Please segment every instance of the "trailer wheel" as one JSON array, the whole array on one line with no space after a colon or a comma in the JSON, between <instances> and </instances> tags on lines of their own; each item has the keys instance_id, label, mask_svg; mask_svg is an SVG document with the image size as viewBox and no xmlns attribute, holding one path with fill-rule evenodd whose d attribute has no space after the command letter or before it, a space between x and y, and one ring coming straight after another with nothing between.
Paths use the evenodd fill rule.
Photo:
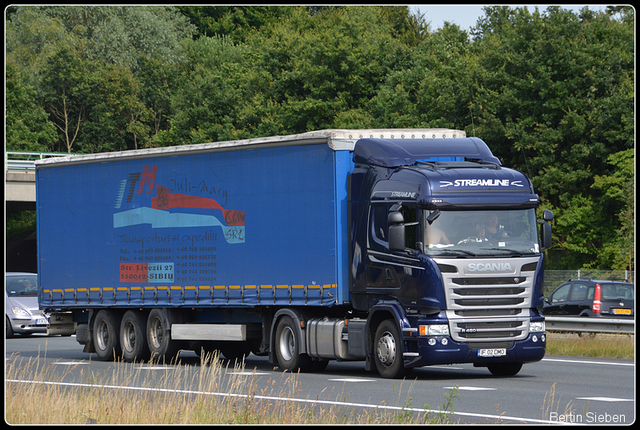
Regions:
<instances>
[{"instance_id":1,"label":"trailer wheel","mask_svg":"<svg viewBox=\"0 0 640 430\"><path fill-rule=\"evenodd\" d=\"M301 340L298 335L296 326L292 318L288 316L283 316L278 323L275 336L275 351L279 366L292 372L300 371L305 373L311 366L311 358L306 354L299 353Z\"/></svg>"},{"instance_id":2,"label":"trailer wheel","mask_svg":"<svg viewBox=\"0 0 640 430\"><path fill-rule=\"evenodd\" d=\"M170 331L171 327L169 322L166 317L165 312L161 309L152 309L147 319L146 329L147 337L147 342L151 357L161 360L170 361L178 355L179 349L179 344L175 341L171 340Z\"/></svg>"},{"instance_id":3,"label":"trailer wheel","mask_svg":"<svg viewBox=\"0 0 640 430\"><path fill-rule=\"evenodd\" d=\"M487 366L489 371L495 376L513 376L517 374L521 369L524 363L520 362L506 362L493 364Z\"/></svg>"},{"instance_id":4,"label":"trailer wheel","mask_svg":"<svg viewBox=\"0 0 640 430\"><path fill-rule=\"evenodd\" d=\"M137 360L141 361L149 358L150 354L146 338L146 319L143 313L129 309L124 315L121 321L120 341L125 361L130 362Z\"/></svg>"},{"instance_id":5,"label":"trailer wheel","mask_svg":"<svg viewBox=\"0 0 640 430\"><path fill-rule=\"evenodd\" d=\"M97 353L99 360L104 361L111 360L120 357L121 353L119 338L120 319L117 315L110 311L104 310L100 310L94 319L93 332L95 352Z\"/></svg>"},{"instance_id":6,"label":"trailer wheel","mask_svg":"<svg viewBox=\"0 0 640 430\"><path fill-rule=\"evenodd\" d=\"M374 361L377 369L380 375L385 378L398 378L404 375L405 371L402 353L402 339L394 322L390 320L384 320L378 327L375 334L374 347Z\"/></svg>"}]
</instances>

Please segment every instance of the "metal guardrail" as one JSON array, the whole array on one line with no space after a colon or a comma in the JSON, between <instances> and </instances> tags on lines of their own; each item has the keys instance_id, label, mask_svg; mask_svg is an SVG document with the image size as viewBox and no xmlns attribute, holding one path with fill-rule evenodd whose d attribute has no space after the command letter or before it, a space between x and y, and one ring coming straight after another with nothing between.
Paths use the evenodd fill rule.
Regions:
<instances>
[{"instance_id":1,"label":"metal guardrail","mask_svg":"<svg viewBox=\"0 0 640 430\"><path fill-rule=\"evenodd\" d=\"M5 154L5 172L35 172L35 160L55 157L64 157L78 154L62 153L32 152L13 151L7 151Z\"/></svg>"},{"instance_id":2,"label":"metal guardrail","mask_svg":"<svg viewBox=\"0 0 640 430\"><path fill-rule=\"evenodd\" d=\"M550 317L545 317L546 329L548 331L582 332L595 333L628 334L635 334L635 319L596 318L580 317Z\"/></svg>"}]
</instances>

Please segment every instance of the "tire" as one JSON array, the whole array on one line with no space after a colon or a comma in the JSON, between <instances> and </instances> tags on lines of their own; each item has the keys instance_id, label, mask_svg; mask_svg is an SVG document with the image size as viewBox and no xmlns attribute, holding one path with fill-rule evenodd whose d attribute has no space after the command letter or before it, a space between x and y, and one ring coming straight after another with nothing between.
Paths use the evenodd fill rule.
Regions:
<instances>
[{"instance_id":1,"label":"tire","mask_svg":"<svg viewBox=\"0 0 640 430\"><path fill-rule=\"evenodd\" d=\"M513 376L517 374L521 369L524 363L518 362L507 362L503 363L498 363L487 366L489 371L495 376Z\"/></svg>"},{"instance_id":2,"label":"tire","mask_svg":"<svg viewBox=\"0 0 640 430\"><path fill-rule=\"evenodd\" d=\"M248 342L232 341L222 342L219 344L219 348L223 356L227 359L231 361L237 360L240 361L249 356L251 352Z\"/></svg>"},{"instance_id":3,"label":"tire","mask_svg":"<svg viewBox=\"0 0 640 430\"><path fill-rule=\"evenodd\" d=\"M79 344L84 345L90 340L90 334L89 325L86 323L82 323L77 325L76 332L76 340Z\"/></svg>"},{"instance_id":4,"label":"tire","mask_svg":"<svg viewBox=\"0 0 640 430\"><path fill-rule=\"evenodd\" d=\"M148 347L152 359L169 362L176 358L180 349L178 342L171 340L170 330L171 326L163 309L152 309L147 318L146 331L146 335Z\"/></svg>"},{"instance_id":5,"label":"tire","mask_svg":"<svg viewBox=\"0 0 640 430\"><path fill-rule=\"evenodd\" d=\"M313 360L310 366L310 372L321 372L325 370L329 363L329 360L319 359L321 360Z\"/></svg>"},{"instance_id":6,"label":"tire","mask_svg":"<svg viewBox=\"0 0 640 430\"><path fill-rule=\"evenodd\" d=\"M288 316L284 316L279 320L275 335L275 350L278 363L280 367L292 372L305 372L309 370L311 366L311 358L306 354L301 354L300 351L301 340L298 335L297 328L292 318Z\"/></svg>"},{"instance_id":7,"label":"tire","mask_svg":"<svg viewBox=\"0 0 640 430\"><path fill-rule=\"evenodd\" d=\"M384 320L377 328L373 345L374 349L373 354L376 367L380 375L385 378L393 379L402 377L406 372L403 361L402 346L402 339L396 326L392 320Z\"/></svg>"},{"instance_id":8,"label":"tire","mask_svg":"<svg viewBox=\"0 0 640 430\"><path fill-rule=\"evenodd\" d=\"M141 361L147 360L150 356L150 354L146 338L146 317L142 312L129 310L122 317L120 328L120 342L124 360L128 362Z\"/></svg>"},{"instance_id":9,"label":"tire","mask_svg":"<svg viewBox=\"0 0 640 430\"><path fill-rule=\"evenodd\" d=\"M110 311L104 310L100 310L95 317L93 327L93 340L95 351L100 361L105 361L117 359L121 356L121 349L119 339L120 320L119 316Z\"/></svg>"},{"instance_id":10,"label":"tire","mask_svg":"<svg viewBox=\"0 0 640 430\"><path fill-rule=\"evenodd\" d=\"M14 336L14 332L11 325L11 322L8 316L6 318L6 337L7 339L15 337Z\"/></svg>"}]
</instances>

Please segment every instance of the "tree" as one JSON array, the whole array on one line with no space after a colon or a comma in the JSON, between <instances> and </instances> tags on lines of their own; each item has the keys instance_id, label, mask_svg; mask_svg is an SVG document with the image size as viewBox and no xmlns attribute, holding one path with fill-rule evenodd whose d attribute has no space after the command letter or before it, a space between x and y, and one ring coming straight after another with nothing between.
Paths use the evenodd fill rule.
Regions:
<instances>
[{"instance_id":1,"label":"tree","mask_svg":"<svg viewBox=\"0 0 640 430\"><path fill-rule=\"evenodd\" d=\"M16 151L48 152L53 150L53 145L56 139L56 132L53 124L48 121L48 114L41 106L36 103L37 95L34 87L26 83L14 63L8 62L6 66L6 85L5 89L6 99L6 149Z\"/></svg>"},{"instance_id":2,"label":"tree","mask_svg":"<svg viewBox=\"0 0 640 430\"><path fill-rule=\"evenodd\" d=\"M41 86L43 94L44 105L50 114L54 125L62 134L64 147L60 150L67 152L72 152L82 125L87 119L89 109L94 99L96 82L95 77L89 69L89 62L78 57L70 48L63 48L49 58L43 73Z\"/></svg>"},{"instance_id":3,"label":"tree","mask_svg":"<svg viewBox=\"0 0 640 430\"><path fill-rule=\"evenodd\" d=\"M388 74L384 83L369 105L375 123L382 127L438 127L463 129L472 124L469 108L474 92L475 84L473 80L474 70L477 62L470 53L470 45L467 33L456 26L447 23L444 28L440 29L411 50L409 61L404 67Z\"/></svg>"},{"instance_id":4,"label":"tree","mask_svg":"<svg viewBox=\"0 0 640 430\"><path fill-rule=\"evenodd\" d=\"M486 18L479 20L473 47L479 58L477 93L471 106L476 122L477 133L484 138L505 164L517 167L529 173L542 200L556 215L556 248L571 253L572 265L580 266L599 259L606 236L605 231L618 230L618 221L606 211L612 207L591 187L596 176L610 174L612 166L605 161L610 155L633 147L633 55L633 26L623 21L616 21L606 14L583 9L579 16L558 7L549 7L545 13L521 8L485 8ZM564 262L559 253L551 264Z\"/></svg>"},{"instance_id":5,"label":"tree","mask_svg":"<svg viewBox=\"0 0 640 430\"><path fill-rule=\"evenodd\" d=\"M619 221L619 228L606 239L603 248L607 251L598 255L600 266L616 269L634 271L635 235L635 192L634 187L635 149L628 149L609 156L608 161L615 169L610 175L595 176L592 188L604 191L603 199L610 207L609 213L616 213Z\"/></svg>"}]
</instances>

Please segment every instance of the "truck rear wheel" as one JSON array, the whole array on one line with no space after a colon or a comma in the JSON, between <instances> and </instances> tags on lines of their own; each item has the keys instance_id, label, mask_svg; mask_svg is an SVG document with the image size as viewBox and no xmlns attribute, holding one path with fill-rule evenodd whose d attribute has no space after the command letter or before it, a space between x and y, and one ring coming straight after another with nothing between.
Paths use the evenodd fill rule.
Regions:
<instances>
[{"instance_id":1,"label":"truck rear wheel","mask_svg":"<svg viewBox=\"0 0 640 430\"><path fill-rule=\"evenodd\" d=\"M117 315L110 311L104 310L100 310L97 314L94 320L93 330L94 346L96 352L99 360L104 361L111 360L120 357L121 353L119 338L120 319Z\"/></svg>"},{"instance_id":2,"label":"truck rear wheel","mask_svg":"<svg viewBox=\"0 0 640 430\"><path fill-rule=\"evenodd\" d=\"M524 363L518 362L506 362L504 363L499 363L488 365L488 369L493 375L498 376L513 376L517 374L521 369Z\"/></svg>"},{"instance_id":3,"label":"truck rear wheel","mask_svg":"<svg viewBox=\"0 0 640 430\"><path fill-rule=\"evenodd\" d=\"M390 320L384 320L378 327L375 334L373 355L376 367L380 375L385 378L398 378L404 375L405 371L402 352L402 339L394 322Z\"/></svg>"},{"instance_id":4,"label":"truck rear wheel","mask_svg":"<svg viewBox=\"0 0 640 430\"><path fill-rule=\"evenodd\" d=\"M146 338L146 319L143 313L129 309L124 315L121 321L120 340L124 359L129 362L147 360L150 354Z\"/></svg>"},{"instance_id":5,"label":"truck rear wheel","mask_svg":"<svg viewBox=\"0 0 640 430\"><path fill-rule=\"evenodd\" d=\"M152 359L170 361L178 356L179 346L176 341L171 340L171 326L163 309L152 309L147 319L146 330L148 346Z\"/></svg>"},{"instance_id":6,"label":"truck rear wheel","mask_svg":"<svg viewBox=\"0 0 640 430\"><path fill-rule=\"evenodd\" d=\"M278 323L275 336L275 351L279 366L292 372L300 371L305 373L311 366L311 358L306 354L301 354L300 351L301 340L298 335L296 326L292 318L288 316L283 316Z\"/></svg>"}]
</instances>

